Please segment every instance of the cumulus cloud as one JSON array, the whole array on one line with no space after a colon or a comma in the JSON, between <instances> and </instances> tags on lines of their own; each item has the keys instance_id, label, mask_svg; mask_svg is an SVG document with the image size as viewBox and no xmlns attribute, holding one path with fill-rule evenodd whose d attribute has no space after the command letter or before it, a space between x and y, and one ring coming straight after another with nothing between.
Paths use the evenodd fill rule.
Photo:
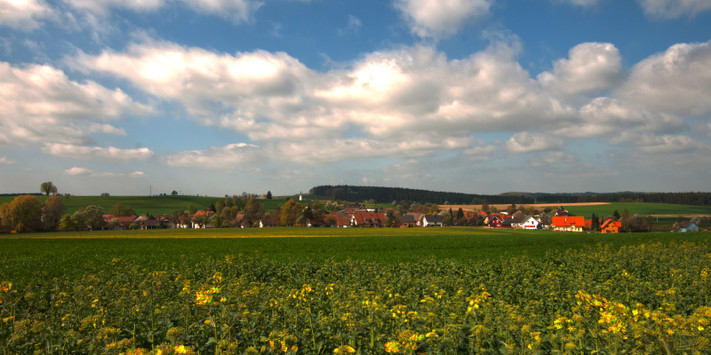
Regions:
<instances>
[{"instance_id":1,"label":"cumulus cloud","mask_svg":"<svg viewBox=\"0 0 711 355\"><path fill-rule=\"evenodd\" d=\"M711 41L703 43L684 43L673 45L663 53L652 56L640 62L633 67L629 79L619 90L618 96L637 105L648 109L683 115L703 116L711 113L711 56Z\"/></svg>"},{"instance_id":2,"label":"cumulus cloud","mask_svg":"<svg viewBox=\"0 0 711 355\"><path fill-rule=\"evenodd\" d=\"M77 159L126 161L131 160L144 160L153 157L154 153L149 148L123 149L112 147L106 147L86 146L57 143L48 143L43 147L43 151L47 154L55 156L65 157Z\"/></svg>"},{"instance_id":3,"label":"cumulus cloud","mask_svg":"<svg viewBox=\"0 0 711 355\"><path fill-rule=\"evenodd\" d=\"M707 0L637 0L647 16L655 18L664 19L671 19L688 16L688 17L692 17L702 12L711 10L711 3Z\"/></svg>"},{"instance_id":4,"label":"cumulus cloud","mask_svg":"<svg viewBox=\"0 0 711 355\"><path fill-rule=\"evenodd\" d=\"M5 157L0 157L0 166L14 165L15 163L16 162Z\"/></svg>"},{"instance_id":5,"label":"cumulus cloud","mask_svg":"<svg viewBox=\"0 0 711 355\"><path fill-rule=\"evenodd\" d=\"M81 83L70 80L62 71L47 65L30 65L23 67L17 67L5 62L0 62L0 98L0 105L3 109L0 119L0 143L12 143L20 146L42 142L57 142L77 144L87 144L93 141L89 133L98 132L113 134L126 134L121 129L104 122L120 120L125 115L139 115L151 113L152 109L145 105L135 102L120 89L110 90L92 81L88 81Z\"/></svg>"},{"instance_id":6,"label":"cumulus cloud","mask_svg":"<svg viewBox=\"0 0 711 355\"><path fill-rule=\"evenodd\" d=\"M579 109L579 120L568 122L568 124L560 127L554 131L559 135L578 138L602 136L616 137L619 133L631 130L658 133L678 131L684 128L686 122L678 116L639 108L632 104L615 98L605 97L600 97L592 100Z\"/></svg>"},{"instance_id":7,"label":"cumulus cloud","mask_svg":"<svg viewBox=\"0 0 711 355\"><path fill-rule=\"evenodd\" d=\"M534 134L526 132L521 132L512 136L506 143L506 148L513 153L526 153L559 149L563 146L563 142L561 139L538 133Z\"/></svg>"},{"instance_id":8,"label":"cumulus cloud","mask_svg":"<svg viewBox=\"0 0 711 355\"><path fill-rule=\"evenodd\" d=\"M53 11L43 0L0 0L0 26L6 26L23 30L29 30L38 27L41 20L53 15Z\"/></svg>"},{"instance_id":9,"label":"cumulus cloud","mask_svg":"<svg viewBox=\"0 0 711 355\"><path fill-rule=\"evenodd\" d=\"M525 127L543 127L574 113L572 109L549 97L514 59L516 49L500 42L465 59L450 60L442 53L429 46L417 46L368 54L348 67L321 73L311 70L287 54L257 51L232 55L214 53L196 48L188 48L169 43L149 42L131 45L125 53L106 51L96 56L80 54L76 61L77 68L106 72L128 80L136 86L162 99L180 103L200 123L232 129L246 135L254 142L275 142L291 145L304 145L304 141L317 136L341 137L345 135L364 136L358 143L390 138L397 140L417 134L425 147L442 141L445 136L468 140L471 131L491 131L514 125ZM400 149L413 149L403 143Z\"/></svg>"},{"instance_id":10,"label":"cumulus cloud","mask_svg":"<svg viewBox=\"0 0 711 355\"><path fill-rule=\"evenodd\" d=\"M422 38L444 38L452 35L458 31L464 25L488 15L492 4L492 0L396 0L395 5L397 9L401 11L409 23L412 32Z\"/></svg>"},{"instance_id":11,"label":"cumulus cloud","mask_svg":"<svg viewBox=\"0 0 711 355\"><path fill-rule=\"evenodd\" d=\"M581 43L572 48L569 52L568 58L561 59L555 62L553 71L540 73L537 78L542 86L554 94L568 99L583 95L594 95L617 86L622 78L622 70L621 57L618 50L612 43Z\"/></svg>"}]
</instances>

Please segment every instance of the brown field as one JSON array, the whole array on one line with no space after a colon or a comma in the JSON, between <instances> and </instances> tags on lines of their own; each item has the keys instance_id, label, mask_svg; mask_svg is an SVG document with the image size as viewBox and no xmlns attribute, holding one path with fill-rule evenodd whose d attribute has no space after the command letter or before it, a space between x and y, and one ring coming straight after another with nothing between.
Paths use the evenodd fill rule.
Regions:
<instances>
[{"instance_id":1,"label":"brown field","mask_svg":"<svg viewBox=\"0 0 711 355\"><path fill-rule=\"evenodd\" d=\"M439 208L441 210L448 210L451 208L455 210L462 208L463 211L480 211L482 206L483 205L440 205ZM566 203L562 205L566 206L586 206L605 205L611 203L605 202L588 202L584 203ZM552 207L556 207L563 204L558 203L549 203L547 204L521 204L516 206L527 206L539 208ZM491 207L494 207L499 210L506 210L511 204L492 204Z\"/></svg>"}]
</instances>

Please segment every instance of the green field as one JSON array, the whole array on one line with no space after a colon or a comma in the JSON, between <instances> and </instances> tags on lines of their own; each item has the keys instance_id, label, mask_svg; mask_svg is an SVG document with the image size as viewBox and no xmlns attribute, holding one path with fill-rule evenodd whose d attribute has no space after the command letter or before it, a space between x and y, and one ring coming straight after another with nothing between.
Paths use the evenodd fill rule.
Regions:
<instances>
[{"instance_id":1,"label":"green field","mask_svg":"<svg viewBox=\"0 0 711 355\"><path fill-rule=\"evenodd\" d=\"M641 216L654 215L688 216L702 214L711 215L711 206L698 206L684 205L636 202L619 202L610 204L591 206L562 206L574 215L591 217L594 212L599 217L611 216L616 209L621 215L625 208L631 215L636 214Z\"/></svg>"},{"instance_id":2,"label":"green field","mask_svg":"<svg viewBox=\"0 0 711 355\"><path fill-rule=\"evenodd\" d=\"M173 354L231 354L440 353L444 354L499 353L538 354L561 353L705 353L711 352L711 282L710 275L711 233L655 233L611 235L502 230L479 228L359 229L256 228L198 230L31 234L0 238L0 354L34 353Z\"/></svg>"}]
</instances>

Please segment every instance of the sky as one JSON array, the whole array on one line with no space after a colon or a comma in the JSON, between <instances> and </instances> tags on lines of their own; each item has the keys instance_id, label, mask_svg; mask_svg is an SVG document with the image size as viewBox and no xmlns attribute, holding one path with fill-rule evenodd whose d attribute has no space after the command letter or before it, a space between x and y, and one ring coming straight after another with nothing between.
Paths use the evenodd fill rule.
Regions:
<instances>
[{"instance_id":1,"label":"sky","mask_svg":"<svg viewBox=\"0 0 711 355\"><path fill-rule=\"evenodd\" d=\"M492 195L512 191L543 192L658 192L711 191L711 0L47 0L0 0L0 193L40 192L40 183L51 180L61 193L80 195L142 195L177 192L182 194L219 196L246 193L293 194L315 186L340 184L399 187Z\"/></svg>"}]
</instances>

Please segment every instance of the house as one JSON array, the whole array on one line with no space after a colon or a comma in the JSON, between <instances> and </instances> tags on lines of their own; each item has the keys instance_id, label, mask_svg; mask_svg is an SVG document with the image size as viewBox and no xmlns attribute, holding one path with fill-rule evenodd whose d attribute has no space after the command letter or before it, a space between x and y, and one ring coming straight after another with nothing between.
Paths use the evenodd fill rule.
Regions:
<instances>
[{"instance_id":1,"label":"house","mask_svg":"<svg viewBox=\"0 0 711 355\"><path fill-rule=\"evenodd\" d=\"M424 215L420 221L421 226L424 227L434 227L438 226L441 227L443 226L443 217L440 215Z\"/></svg>"},{"instance_id":2,"label":"house","mask_svg":"<svg viewBox=\"0 0 711 355\"><path fill-rule=\"evenodd\" d=\"M519 224L521 229L532 230L540 229L539 228L540 224L540 220L537 219L532 216L528 216L523 219L523 221Z\"/></svg>"},{"instance_id":3,"label":"house","mask_svg":"<svg viewBox=\"0 0 711 355\"><path fill-rule=\"evenodd\" d=\"M502 220L500 217L493 215L488 217L487 216L487 221L485 222L489 227L490 228L502 228Z\"/></svg>"},{"instance_id":4,"label":"house","mask_svg":"<svg viewBox=\"0 0 711 355\"><path fill-rule=\"evenodd\" d=\"M400 222L399 228L407 228L414 227L418 225L418 222L413 215L409 214L405 214L407 215L402 216L399 222Z\"/></svg>"},{"instance_id":5,"label":"house","mask_svg":"<svg viewBox=\"0 0 711 355\"><path fill-rule=\"evenodd\" d=\"M329 214L324 216L324 221L325 225L332 227L342 228L346 228L350 226L351 218L344 214Z\"/></svg>"},{"instance_id":6,"label":"house","mask_svg":"<svg viewBox=\"0 0 711 355\"><path fill-rule=\"evenodd\" d=\"M383 227L385 222L386 218L384 213L368 212L354 212L351 218L351 225L359 227Z\"/></svg>"},{"instance_id":7,"label":"house","mask_svg":"<svg viewBox=\"0 0 711 355\"><path fill-rule=\"evenodd\" d=\"M675 230L679 232L699 232L699 228L697 224L693 222L689 221L681 221L683 222L679 222L674 226L673 230Z\"/></svg>"},{"instance_id":8,"label":"house","mask_svg":"<svg viewBox=\"0 0 711 355\"><path fill-rule=\"evenodd\" d=\"M116 230L125 230L131 228L131 224L138 221L140 218L134 215L132 216L117 216L106 214L102 216L106 225L112 227Z\"/></svg>"},{"instance_id":9,"label":"house","mask_svg":"<svg viewBox=\"0 0 711 355\"><path fill-rule=\"evenodd\" d=\"M585 220L583 216L552 216L552 226L554 230L559 231L578 232L582 232L584 228L585 224Z\"/></svg>"},{"instance_id":10,"label":"house","mask_svg":"<svg viewBox=\"0 0 711 355\"><path fill-rule=\"evenodd\" d=\"M198 229L203 228L210 228L215 226L209 223L209 221L215 212L211 211L206 211L202 210L196 212L192 217L192 228Z\"/></svg>"},{"instance_id":11,"label":"house","mask_svg":"<svg viewBox=\"0 0 711 355\"><path fill-rule=\"evenodd\" d=\"M601 231L603 234L610 233L619 233L620 227L621 229L622 223L619 221L615 221L611 219L607 219L600 225Z\"/></svg>"},{"instance_id":12,"label":"house","mask_svg":"<svg viewBox=\"0 0 711 355\"><path fill-rule=\"evenodd\" d=\"M413 212L409 212L405 215L409 215L413 217L416 222L417 227L418 226L421 226L421 222L422 218L424 215L424 213Z\"/></svg>"}]
</instances>

